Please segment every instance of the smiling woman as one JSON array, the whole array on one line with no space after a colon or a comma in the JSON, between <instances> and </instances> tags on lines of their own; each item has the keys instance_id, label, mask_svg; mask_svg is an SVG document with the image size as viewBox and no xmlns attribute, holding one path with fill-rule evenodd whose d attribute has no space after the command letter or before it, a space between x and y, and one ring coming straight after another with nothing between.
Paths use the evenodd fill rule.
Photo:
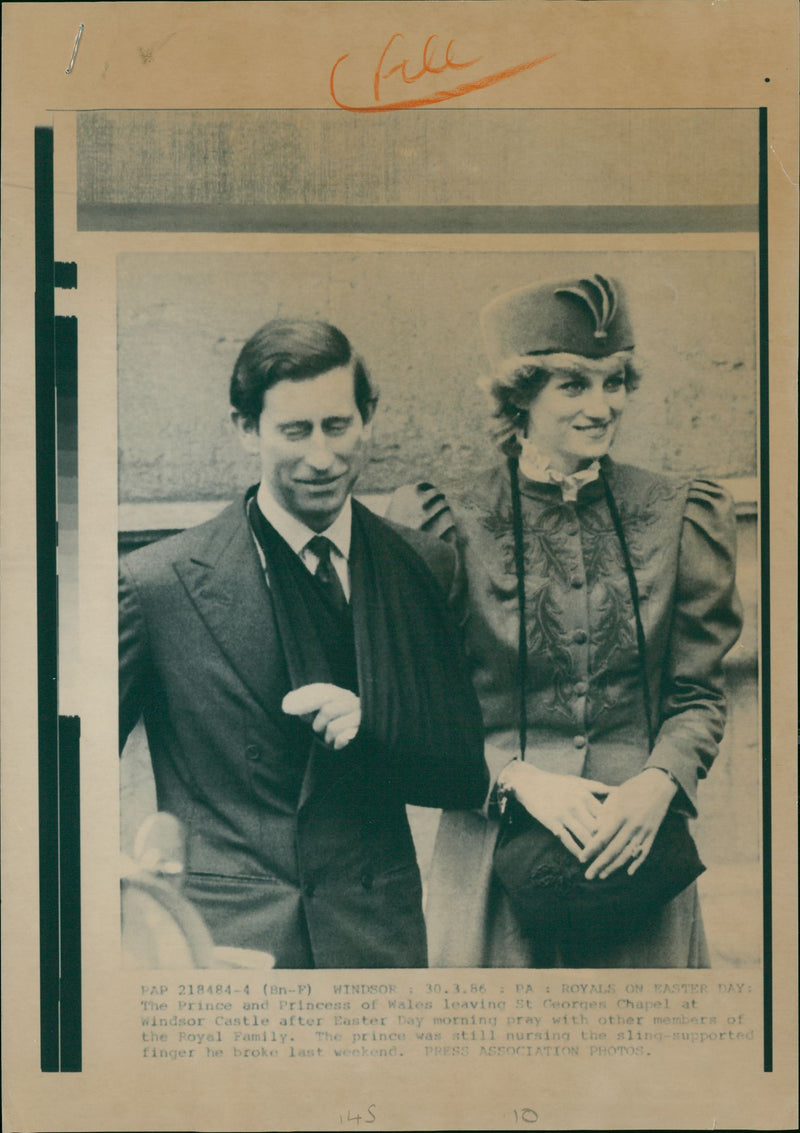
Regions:
<instances>
[{"instance_id":1,"label":"smiling woman","mask_svg":"<svg viewBox=\"0 0 800 1133\"><path fill-rule=\"evenodd\" d=\"M488 386L505 463L474 479L448 502L427 482L397 491L388 515L455 542L465 567L470 593L467 642L485 727L485 755L496 784L483 813L449 812L441 820L433 861L427 911L432 966L701 967L709 960L696 888L689 877L634 928L616 919L601 940L595 926L576 937L566 889L552 862L547 865L558 885L559 923L535 934L504 873L494 847L507 845L515 830L537 827L588 884L638 874L646 890L660 851L659 831L677 827L686 845L686 819L696 815L697 787L716 755L726 716L721 661L740 633L740 612L734 584L735 532L731 500L707 479L675 479L611 460L609 453L629 392L638 384L627 299L619 281L598 275L521 288L495 299L482 313L482 331L492 373Z\"/></svg>"},{"instance_id":2,"label":"smiling woman","mask_svg":"<svg viewBox=\"0 0 800 1133\"><path fill-rule=\"evenodd\" d=\"M607 358L595 359L567 353L513 359L502 375L492 383L491 391L497 405L496 416L505 421L517 438L523 470L542 453L552 467L566 473L576 472L587 460L599 459L610 450L629 393L638 386L638 375L633 364L631 351L617 351Z\"/></svg>"}]
</instances>

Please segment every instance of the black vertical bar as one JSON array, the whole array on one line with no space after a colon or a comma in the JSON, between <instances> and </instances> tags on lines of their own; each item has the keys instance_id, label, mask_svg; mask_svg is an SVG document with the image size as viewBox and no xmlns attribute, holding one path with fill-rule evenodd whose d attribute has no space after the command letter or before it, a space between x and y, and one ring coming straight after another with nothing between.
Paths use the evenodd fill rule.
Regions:
<instances>
[{"instance_id":1,"label":"black vertical bar","mask_svg":"<svg viewBox=\"0 0 800 1133\"><path fill-rule=\"evenodd\" d=\"M39 865L40 985L41 1071L58 1071L60 1063L59 855L57 641L58 594L57 590L56 423L54 291L53 128L36 127L34 140L35 172L35 326L37 632L38 687Z\"/></svg>"},{"instance_id":2,"label":"black vertical bar","mask_svg":"<svg viewBox=\"0 0 800 1133\"><path fill-rule=\"evenodd\" d=\"M82 1041L81 989L80 838L80 719L76 716L59 716L59 870L60 892L60 1071L81 1071ZM78 390L77 385L78 323L75 317L55 316L56 422L57 446L57 495L60 534L58 554L59 572L59 658L61 667L76 663L75 643L64 623L66 607L77 603L77 548L69 541L77 536L77 434ZM76 265L55 262L55 286L77 286Z\"/></svg>"},{"instance_id":3,"label":"black vertical bar","mask_svg":"<svg viewBox=\"0 0 800 1133\"><path fill-rule=\"evenodd\" d=\"M61 1034L60 1067L61 1072L79 1072L82 1068L81 959L80 874L80 766L79 757L80 719L76 716L60 716L59 721L60 792L59 797L61 917L60 928L60 1030Z\"/></svg>"},{"instance_id":4,"label":"black vertical bar","mask_svg":"<svg viewBox=\"0 0 800 1133\"><path fill-rule=\"evenodd\" d=\"M759 112L759 335L760 481L761 636L762 839L763 897L763 1004L764 1026L764 1072L773 1071L772 847L771 766L771 689L770 616L769 431L769 386L768 223L768 152L767 107L760 107Z\"/></svg>"}]
</instances>

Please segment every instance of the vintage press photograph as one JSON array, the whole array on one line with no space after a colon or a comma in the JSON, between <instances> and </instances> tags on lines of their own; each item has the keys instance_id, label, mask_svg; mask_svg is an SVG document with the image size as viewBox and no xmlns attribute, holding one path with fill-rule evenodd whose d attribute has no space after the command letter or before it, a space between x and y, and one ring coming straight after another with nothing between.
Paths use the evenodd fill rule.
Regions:
<instances>
[{"instance_id":1,"label":"vintage press photograph","mask_svg":"<svg viewBox=\"0 0 800 1133\"><path fill-rule=\"evenodd\" d=\"M792 740L795 456L797 112L796 7L787 0L409 3L9 4L3 68L14 109L4 120L3 377L3 717L5 1038L4 1119L14 1129L677 1128L796 1127L796 958Z\"/></svg>"},{"instance_id":2,"label":"vintage press photograph","mask_svg":"<svg viewBox=\"0 0 800 1133\"><path fill-rule=\"evenodd\" d=\"M653 252L317 252L122 254L117 259L120 548L120 736L122 754L123 956L136 966L323 968L696 968L758 964L760 907L756 519L756 262L749 251Z\"/></svg>"}]
</instances>

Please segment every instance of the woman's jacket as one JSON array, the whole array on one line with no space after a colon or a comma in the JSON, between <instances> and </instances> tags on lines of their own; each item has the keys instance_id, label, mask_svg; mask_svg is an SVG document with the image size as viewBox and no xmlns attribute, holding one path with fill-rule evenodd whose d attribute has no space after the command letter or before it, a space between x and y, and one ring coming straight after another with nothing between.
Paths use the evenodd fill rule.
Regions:
<instances>
[{"instance_id":1,"label":"woman's jacket","mask_svg":"<svg viewBox=\"0 0 800 1133\"><path fill-rule=\"evenodd\" d=\"M690 816L696 813L697 787L715 759L725 720L722 659L740 635L741 610L734 582L736 530L732 501L719 486L705 479L680 481L604 458L603 467L616 501L638 586L656 738L650 752L638 657L634 613L621 549L599 479L582 486L575 502L564 502L560 487L520 478L525 567L528 662L526 759L547 771L584 776L614 787L650 765L671 773L680 786L674 805ZM468 578L470 611L466 632L474 680L483 713L487 759L493 776L519 751L518 606L509 476L504 465L476 477L466 490L447 499L429 485L413 485L396 492L390 516L456 542ZM447 873L447 838L440 837L434 874ZM490 861L494 823L482 856ZM431 906L430 932L436 936L436 908Z\"/></svg>"}]
</instances>

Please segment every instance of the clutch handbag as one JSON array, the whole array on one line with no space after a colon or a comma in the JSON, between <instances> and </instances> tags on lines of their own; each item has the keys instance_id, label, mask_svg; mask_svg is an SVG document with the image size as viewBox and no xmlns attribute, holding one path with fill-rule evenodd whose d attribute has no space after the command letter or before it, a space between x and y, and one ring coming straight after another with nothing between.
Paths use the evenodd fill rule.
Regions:
<instances>
[{"instance_id":1,"label":"clutch handbag","mask_svg":"<svg viewBox=\"0 0 800 1133\"><path fill-rule=\"evenodd\" d=\"M622 867L604 879L585 879L586 868L551 832L512 800L506 813L494 855L494 870L508 895L515 917L526 936L560 946L567 952L577 949L589 951L631 938L650 921L654 914L696 879L705 869L683 815L668 810L646 859L632 876Z\"/></svg>"},{"instance_id":2,"label":"clutch handbag","mask_svg":"<svg viewBox=\"0 0 800 1133\"><path fill-rule=\"evenodd\" d=\"M527 936L560 948L564 954L586 952L628 939L642 929L660 908L689 886L705 870L684 816L673 810L667 812L647 857L632 876L623 865L606 879L585 879L586 866L567 850L556 836L511 798L504 812L493 861L494 872L505 889L518 923ZM520 688L520 748L524 759L526 743L527 639L525 629L524 552L516 459L511 457L510 465L520 619L519 656ZM650 748L653 744L652 718L645 666L645 646L636 582L616 505L601 467L601 476L611 517L622 548L636 620L637 642Z\"/></svg>"}]
</instances>

